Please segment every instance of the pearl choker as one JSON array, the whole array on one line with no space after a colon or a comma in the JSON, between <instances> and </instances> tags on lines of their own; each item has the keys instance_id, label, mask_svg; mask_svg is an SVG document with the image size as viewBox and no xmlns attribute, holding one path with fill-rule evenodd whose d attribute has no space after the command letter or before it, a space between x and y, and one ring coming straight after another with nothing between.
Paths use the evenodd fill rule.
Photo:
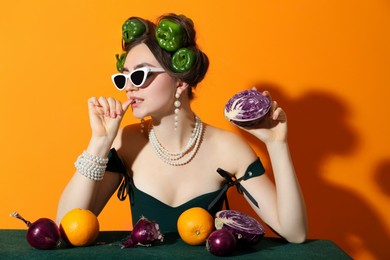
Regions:
<instances>
[{"instance_id":1,"label":"pearl choker","mask_svg":"<svg viewBox=\"0 0 390 260\"><path fill-rule=\"evenodd\" d=\"M164 148L158 140L155 134L153 127L150 128L149 133L149 139L151 144L159 158L164 162L170 165L175 166L181 166L189 163L194 157L199 147L201 140L203 132L203 124L201 120L195 115L195 126L193 130L192 134L187 144L182 151L178 152L171 152Z\"/></svg>"}]
</instances>

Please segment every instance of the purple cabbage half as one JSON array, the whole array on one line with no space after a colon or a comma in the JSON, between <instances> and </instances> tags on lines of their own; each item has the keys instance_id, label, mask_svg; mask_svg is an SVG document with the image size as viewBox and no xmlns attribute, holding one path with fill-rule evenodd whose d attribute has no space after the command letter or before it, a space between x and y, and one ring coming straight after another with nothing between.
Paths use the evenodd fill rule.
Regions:
<instances>
[{"instance_id":1,"label":"purple cabbage half","mask_svg":"<svg viewBox=\"0 0 390 260\"><path fill-rule=\"evenodd\" d=\"M224 114L227 119L237 125L244 127L248 127L253 126L260 122L269 111L271 106L271 102L269 98L263 95L256 90L245 90L234 95L225 105Z\"/></svg>"},{"instance_id":2,"label":"purple cabbage half","mask_svg":"<svg viewBox=\"0 0 390 260\"><path fill-rule=\"evenodd\" d=\"M217 212L215 216L215 226L217 230L224 228L229 230L235 236L238 246L245 247L250 247L260 242L265 234L265 230L263 226L255 219L244 213L236 210L222 210Z\"/></svg>"}]
</instances>

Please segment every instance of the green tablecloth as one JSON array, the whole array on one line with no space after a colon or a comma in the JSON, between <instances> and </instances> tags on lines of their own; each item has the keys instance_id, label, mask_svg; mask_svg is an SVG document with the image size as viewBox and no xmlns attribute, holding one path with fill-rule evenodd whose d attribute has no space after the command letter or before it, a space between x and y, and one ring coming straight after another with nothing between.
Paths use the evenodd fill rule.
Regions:
<instances>
[{"instance_id":1,"label":"green tablecloth","mask_svg":"<svg viewBox=\"0 0 390 260\"><path fill-rule=\"evenodd\" d=\"M31 247L25 238L26 230L0 230L0 259L71 259L118 259L122 258L133 259L210 259L222 258L213 255L206 250L204 246L191 246L176 238L167 236L164 243L147 247L128 248L122 249L119 247L120 241L129 235L129 231L101 231L96 245L85 247L67 247L50 250L39 250ZM259 244L247 251L236 250L235 254L227 258L242 259L348 259L352 259L348 255L332 242L328 240L309 240L305 243L301 244L290 244L281 239L275 238L264 238Z\"/></svg>"}]
</instances>

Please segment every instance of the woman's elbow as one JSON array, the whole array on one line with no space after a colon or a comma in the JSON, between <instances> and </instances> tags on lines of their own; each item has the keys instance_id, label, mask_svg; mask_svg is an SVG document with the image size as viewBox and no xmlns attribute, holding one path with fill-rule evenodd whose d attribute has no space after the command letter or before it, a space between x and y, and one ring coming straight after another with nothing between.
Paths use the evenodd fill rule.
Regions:
<instances>
[{"instance_id":1,"label":"woman's elbow","mask_svg":"<svg viewBox=\"0 0 390 260\"><path fill-rule=\"evenodd\" d=\"M294 243L297 244L304 243L306 240L306 236L298 236L294 237L286 240L290 243Z\"/></svg>"},{"instance_id":2,"label":"woman's elbow","mask_svg":"<svg viewBox=\"0 0 390 260\"><path fill-rule=\"evenodd\" d=\"M307 232L305 231L301 231L303 232L296 232L293 234L284 237L289 243L293 243L297 244L304 243L307 239Z\"/></svg>"}]
</instances>

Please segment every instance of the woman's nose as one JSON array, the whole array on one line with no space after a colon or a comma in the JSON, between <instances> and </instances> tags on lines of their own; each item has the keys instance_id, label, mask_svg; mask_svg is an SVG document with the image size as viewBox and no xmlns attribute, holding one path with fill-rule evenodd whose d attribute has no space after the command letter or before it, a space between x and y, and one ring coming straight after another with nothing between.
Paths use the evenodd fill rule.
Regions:
<instances>
[{"instance_id":1,"label":"woman's nose","mask_svg":"<svg viewBox=\"0 0 390 260\"><path fill-rule=\"evenodd\" d=\"M128 79L126 80L125 89L127 91L133 91L137 89L139 89L133 85L130 79Z\"/></svg>"}]
</instances>

